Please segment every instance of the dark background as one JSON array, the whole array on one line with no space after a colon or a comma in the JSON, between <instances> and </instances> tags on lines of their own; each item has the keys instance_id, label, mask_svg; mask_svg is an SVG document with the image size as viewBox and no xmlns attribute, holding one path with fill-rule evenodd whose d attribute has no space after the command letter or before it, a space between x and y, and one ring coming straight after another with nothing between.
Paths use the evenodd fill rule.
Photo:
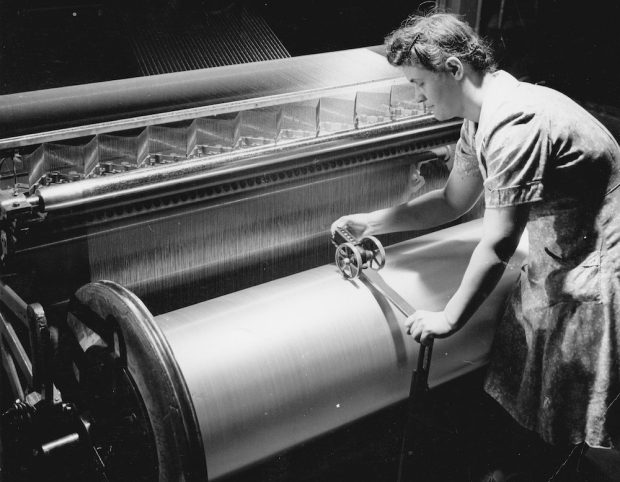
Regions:
<instances>
[{"instance_id":1,"label":"dark background","mask_svg":"<svg viewBox=\"0 0 620 482\"><path fill-rule=\"evenodd\" d=\"M234 21L244 14L264 21L291 56L295 56L381 44L384 36L399 25L406 16L417 9L421 2L396 0L373 1L363 0L311 0L303 2L279 0L92 0L0 0L0 94L139 76L144 74L138 62L135 44L147 34L156 33L172 36L192 29L202 36L221 37L222 32L210 26L222 24L223 19ZM575 2L550 0L483 0L480 18L480 32L492 40L501 67L521 78L550 85L577 99L615 106L619 100L620 75L616 60L618 41L616 25L620 16L620 1ZM159 47L165 50L164 42L160 40ZM423 6L432 6L432 2L425 2Z\"/></svg>"}]
</instances>

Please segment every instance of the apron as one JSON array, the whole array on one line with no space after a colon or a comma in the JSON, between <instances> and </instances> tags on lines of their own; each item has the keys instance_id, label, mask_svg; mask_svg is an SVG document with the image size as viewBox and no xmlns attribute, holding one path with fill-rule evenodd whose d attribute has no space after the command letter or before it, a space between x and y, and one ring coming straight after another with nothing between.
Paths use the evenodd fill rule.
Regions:
<instances>
[{"instance_id":1,"label":"apron","mask_svg":"<svg viewBox=\"0 0 620 482\"><path fill-rule=\"evenodd\" d=\"M555 445L576 444L586 441L590 446L610 447L620 435L620 188L615 180L601 196L584 194L583 198L568 200L559 199L532 205L527 227L530 243L530 250L519 279L508 301L507 308L494 339L485 386L487 393L497 400L522 426L539 434L546 442Z\"/></svg>"}]
</instances>

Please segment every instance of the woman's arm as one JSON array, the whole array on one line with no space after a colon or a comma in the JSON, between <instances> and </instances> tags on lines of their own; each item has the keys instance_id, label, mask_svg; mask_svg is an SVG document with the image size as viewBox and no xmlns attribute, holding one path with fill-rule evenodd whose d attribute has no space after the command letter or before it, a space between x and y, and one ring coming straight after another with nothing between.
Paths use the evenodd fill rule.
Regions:
<instances>
[{"instance_id":1,"label":"woman's arm","mask_svg":"<svg viewBox=\"0 0 620 482\"><path fill-rule=\"evenodd\" d=\"M487 209L484 216L483 229L483 236L473 253L461 283L457 291L448 303L445 310L448 319L457 329L464 325L496 286L518 245L527 222L529 211L529 204L511 207Z\"/></svg>"},{"instance_id":2,"label":"woman's arm","mask_svg":"<svg viewBox=\"0 0 620 482\"><path fill-rule=\"evenodd\" d=\"M445 337L458 330L465 324L496 286L502 275L508 262L516 250L528 219L529 204L511 207L495 208L485 210L483 226L483 236L473 253L459 288L447 304L443 312L432 312L418 311L405 322L409 332L415 339L424 343L431 337Z\"/></svg>"},{"instance_id":3,"label":"woman's arm","mask_svg":"<svg viewBox=\"0 0 620 482\"><path fill-rule=\"evenodd\" d=\"M332 223L332 233L338 225L348 228L354 236L361 237L373 234L380 234L393 232L426 229L444 224L454 220L466 213L473 207L482 193L483 181L479 172L473 173L464 171L455 165L444 188L432 191L399 205L371 212L345 216Z\"/></svg>"}]
</instances>

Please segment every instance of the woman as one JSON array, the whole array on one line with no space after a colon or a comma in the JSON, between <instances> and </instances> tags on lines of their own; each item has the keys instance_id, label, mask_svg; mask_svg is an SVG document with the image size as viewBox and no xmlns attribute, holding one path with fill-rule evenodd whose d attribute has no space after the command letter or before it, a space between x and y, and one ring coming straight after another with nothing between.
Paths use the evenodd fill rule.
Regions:
<instances>
[{"instance_id":1,"label":"woman","mask_svg":"<svg viewBox=\"0 0 620 482\"><path fill-rule=\"evenodd\" d=\"M585 442L591 446L609 447L620 442L617 421L612 414L620 411L620 214L620 147L606 129L578 104L552 89L521 82L505 72L495 70L489 48L467 24L450 14L437 13L411 17L386 39L387 59L418 87L421 102L432 108L436 119L464 118L452 171L445 187L391 208L341 217L331 227L345 226L356 236L429 228L455 220L471 209L483 193L485 202L482 237L471 258L459 288L441 312L418 311L405 322L409 334L422 343L448 336L461 328L495 287L527 226L530 244L529 254L507 310L497 330L484 389L522 426L538 434L549 444L561 446Z\"/></svg>"}]
</instances>

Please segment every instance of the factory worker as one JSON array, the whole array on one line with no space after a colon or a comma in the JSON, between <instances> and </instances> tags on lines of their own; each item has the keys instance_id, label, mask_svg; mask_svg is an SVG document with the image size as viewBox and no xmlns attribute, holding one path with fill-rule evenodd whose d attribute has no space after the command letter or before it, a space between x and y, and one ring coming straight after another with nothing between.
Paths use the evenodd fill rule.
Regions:
<instances>
[{"instance_id":1,"label":"factory worker","mask_svg":"<svg viewBox=\"0 0 620 482\"><path fill-rule=\"evenodd\" d=\"M387 59L392 65L399 66L438 120L464 118L450 176L445 186L397 206L366 213L343 216L331 226L345 226L357 237L399 231L428 229L457 219L472 208L482 194L485 202L482 237L471 258L459 288L441 312L419 311L405 321L409 334L420 342L449 336L464 325L497 284L526 227L529 235L529 253L495 336L484 390L504 408L519 426L538 435L550 447L620 447L620 265L620 148L611 135L596 119L571 99L552 89L519 81L505 71L495 71L489 47L468 25L449 13L434 13L411 17L386 39Z\"/></svg>"}]
</instances>

